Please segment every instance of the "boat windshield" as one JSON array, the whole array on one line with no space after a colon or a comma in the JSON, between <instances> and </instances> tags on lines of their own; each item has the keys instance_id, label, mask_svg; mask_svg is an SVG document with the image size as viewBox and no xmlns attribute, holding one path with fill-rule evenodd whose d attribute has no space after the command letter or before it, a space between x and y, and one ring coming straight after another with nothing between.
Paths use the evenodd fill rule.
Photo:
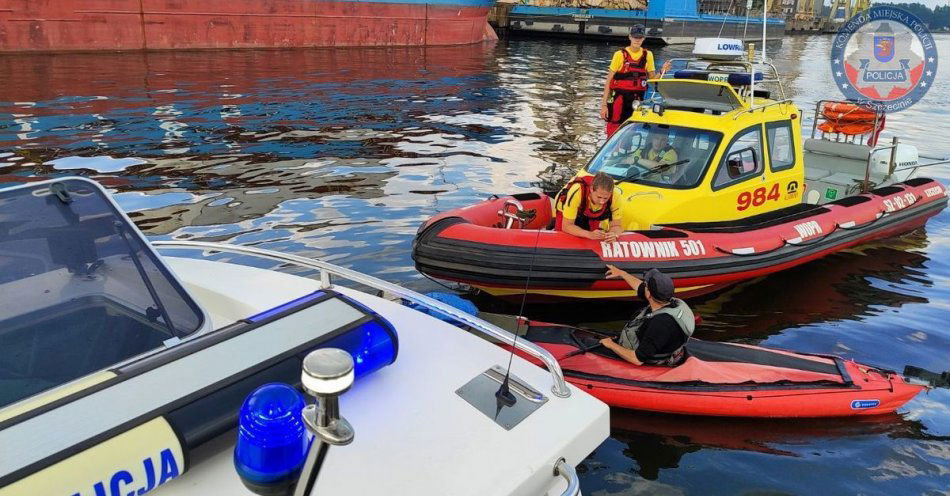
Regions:
<instances>
[{"instance_id":1,"label":"boat windshield","mask_svg":"<svg viewBox=\"0 0 950 496\"><path fill-rule=\"evenodd\" d=\"M170 339L190 335L205 324L202 312L146 243L137 228L122 215L104 190L90 180L66 179L0 191L0 380L0 407L111 366L132 357L160 347Z\"/></svg>"},{"instance_id":2,"label":"boat windshield","mask_svg":"<svg viewBox=\"0 0 950 496\"><path fill-rule=\"evenodd\" d=\"M589 173L605 172L618 181L634 182L667 188L688 189L698 185L722 137L719 132L682 127L636 122L625 125L614 134L593 158L586 169Z\"/></svg>"}]
</instances>

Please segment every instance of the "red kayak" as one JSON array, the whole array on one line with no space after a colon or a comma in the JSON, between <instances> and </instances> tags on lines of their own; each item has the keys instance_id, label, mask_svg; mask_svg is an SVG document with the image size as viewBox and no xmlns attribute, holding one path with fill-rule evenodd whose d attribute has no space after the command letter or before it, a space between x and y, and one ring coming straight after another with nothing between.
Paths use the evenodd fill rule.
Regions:
<instances>
[{"instance_id":1,"label":"red kayak","mask_svg":"<svg viewBox=\"0 0 950 496\"><path fill-rule=\"evenodd\" d=\"M821 205L801 204L734 221L657 225L654 230L626 231L618 241L612 243L583 239L550 229L554 215L549 195L529 193L491 199L475 205L446 212L429 219L420 229L412 247L417 270L431 277L469 284L496 296L522 298L527 287L528 298L535 301L570 298L628 298L634 293L622 279L605 279L606 262L635 274L657 267L675 280L677 295L682 298L708 293L736 283L780 271L862 243L907 232L921 226L948 205L947 190L940 182L927 178L916 178Z\"/></svg>"},{"instance_id":2,"label":"red kayak","mask_svg":"<svg viewBox=\"0 0 950 496\"><path fill-rule=\"evenodd\" d=\"M588 331L549 323L529 322L526 338L551 352L560 364L568 381L614 407L679 414L743 417L834 417L891 413L903 405L927 386L908 383L900 374L833 356L800 353L743 344L714 342L690 339L687 346L688 358L678 367L637 366L625 361L599 344L599 336ZM523 357L540 365L538 361L520 353Z\"/></svg>"}]
</instances>

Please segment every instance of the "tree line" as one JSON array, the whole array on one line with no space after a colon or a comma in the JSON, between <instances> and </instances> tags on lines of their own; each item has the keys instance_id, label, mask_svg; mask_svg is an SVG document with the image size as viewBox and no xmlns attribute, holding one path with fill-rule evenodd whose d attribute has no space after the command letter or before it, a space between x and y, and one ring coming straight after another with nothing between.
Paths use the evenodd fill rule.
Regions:
<instances>
[{"instance_id":1,"label":"tree line","mask_svg":"<svg viewBox=\"0 0 950 496\"><path fill-rule=\"evenodd\" d=\"M946 5L938 6L933 9L919 3L888 3L883 4L891 5L906 10L915 15L928 25L928 27L931 31L942 30L950 30L950 5ZM882 3L875 3L875 5L882 5Z\"/></svg>"}]
</instances>

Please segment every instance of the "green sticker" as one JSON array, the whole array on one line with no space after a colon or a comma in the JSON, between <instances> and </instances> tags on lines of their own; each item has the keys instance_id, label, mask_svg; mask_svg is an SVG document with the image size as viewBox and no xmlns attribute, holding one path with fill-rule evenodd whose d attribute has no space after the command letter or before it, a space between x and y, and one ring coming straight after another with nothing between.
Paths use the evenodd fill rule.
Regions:
<instances>
[{"instance_id":1,"label":"green sticker","mask_svg":"<svg viewBox=\"0 0 950 496\"><path fill-rule=\"evenodd\" d=\"M832 188L828 188L825 195L827 199L832 200L836 198L837 194L837 190Z\"/></svg>"}]
</instances>

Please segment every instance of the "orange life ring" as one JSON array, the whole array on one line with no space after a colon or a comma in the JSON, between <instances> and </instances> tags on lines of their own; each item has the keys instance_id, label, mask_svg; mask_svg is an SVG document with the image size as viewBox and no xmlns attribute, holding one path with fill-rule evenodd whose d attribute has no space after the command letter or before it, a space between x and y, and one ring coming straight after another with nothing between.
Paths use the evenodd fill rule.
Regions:
<instances>
[{"instance_id":1,"label":"orange life ring","mask_svg":"<svg viewBox=\"0 0 950 496\"><path fill-rule=\"evenodd\" d=\"M873 121L878 114L872 109L855 104L840 102L828 102L823 106L822 113L825 118L839 121L850 122Z\"/></svg>"},{"instance_id":2,"label":"orange life ring","mask_svg":"<svg viewBox=\"0 0 950 496\"><path fill-rule=\"evenodd\" d=\"M837 122L830 120L818 124L818 129L827 133L838 133L848 135L859 135L871 133L874 129L874 122Z\"/></svg>"}]
</instances>

